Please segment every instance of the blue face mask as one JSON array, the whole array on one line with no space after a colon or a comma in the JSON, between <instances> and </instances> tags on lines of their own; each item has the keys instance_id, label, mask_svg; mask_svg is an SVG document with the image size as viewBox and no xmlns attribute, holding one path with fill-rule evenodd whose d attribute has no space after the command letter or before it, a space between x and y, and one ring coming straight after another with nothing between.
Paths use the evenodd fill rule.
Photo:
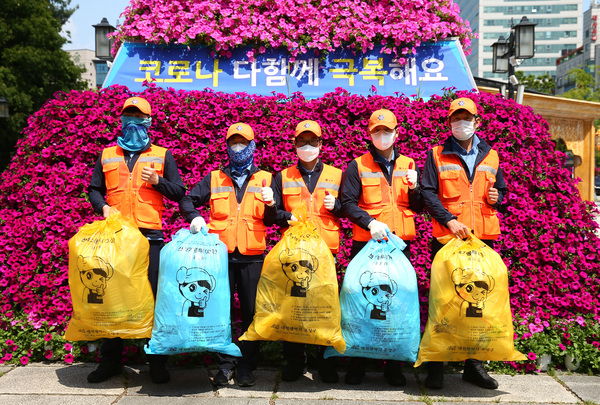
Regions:
<instances>
[{"instance_id":1,"label":"blue face mask","mask_svg":"<svg viewBox=\"0 0 600 405\"><path fill-rule=\"evenodd\" d=\"M256 145L253 139L245 148L240 151L235 151L227 144L227 152L229 156L231 164L233 169L241 173L245 169L249 167L252 164Z\"/></svg>"},{"instance_id":2,"label":"blue face mask","mask_svg":"<svg viewBox=\"0 0 600 405\"><path fill-rule=\"evenodd\" d=\"M136 152L142 150L147 144L149 140L147 133L147 131L151 124L152 119L150 117L146 118L137 117L121 116L123 137L118 137L117 141L118 145L125 150L132 152Z\"/></svg>"}]
</instances>

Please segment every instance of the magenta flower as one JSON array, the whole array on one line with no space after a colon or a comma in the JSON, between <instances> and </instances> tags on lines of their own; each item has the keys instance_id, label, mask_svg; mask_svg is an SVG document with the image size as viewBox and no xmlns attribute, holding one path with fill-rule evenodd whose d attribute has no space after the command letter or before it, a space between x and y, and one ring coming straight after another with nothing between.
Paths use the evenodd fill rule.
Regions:
<instances>
[{"instance_id":1,"label":"magenta flower","mask_svg":"<svg viewBox=\"0 0 600 405\"><path fill-rule=\"evenodd\" d=\"M47 334L44 336L44 340L46 341L48 341L52 340L52 334Z\"/></svg>"},{"instance_id":2,"label":"magenta flower","mask_svg":"<svg viewBox=\"0 0 600 405\"><path fill-rule=\"evenodd\" d=\"M29 357L25 356L22 356L20 359L20 363L23 365L27 365L29 362Z\"/></svg>"},{"instance_id":3,"label":"magenta flower","mask_svg":"<svg viewBox=\"0 0 600 405\"><path fill-rule=\"evenodd\" d=\"M66 354L64 358L65 362L69 364L73 363L74 359L74 357L73 355L69 353L70 354Z\"/></svg>"},{"instance_id":4,"label":"magenta flower","mask_svg":"<svg viewBox=\"0 0 600 405\"><path fill-rule=\"evenodd\" d=\"M531 352L530 351L527 355L528 359L534 361L532 360L536 360L537 357L535 353Z\"/></svg>"}]
</instances>

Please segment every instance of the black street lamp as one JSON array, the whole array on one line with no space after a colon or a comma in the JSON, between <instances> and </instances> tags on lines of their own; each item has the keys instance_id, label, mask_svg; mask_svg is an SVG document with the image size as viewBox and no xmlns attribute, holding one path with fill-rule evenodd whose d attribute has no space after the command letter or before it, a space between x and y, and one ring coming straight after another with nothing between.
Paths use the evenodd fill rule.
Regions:
<instances>
[{"instance_id":1,"label":"black street lamp","mask_svg":"<svg viewBox=\"0 0 600 405\"><path fill-rule=\"evenodd\" d=\"M95 29L95 48L96 58L106 60L113 60L110 51L114 40L108 38L107 35L116 29L108 22L107 18L103 18L99 24L93 25Z\"/></svg>"},{"instance_id":2,"label":"black street lamp","mask_svg":"<svg viewBox=\"0 0 600 405\"><path fill-rule=\"evenodd\" d=\"M493 73L508 73L508 78L509 98L514 99L514 87L518 82L514 74L515 68L519 63L516 59L528 59L533 58L535 51L535 29L536 23L530 22L526 16L523 16L520 22L516 25L511 21L511 32L507 41L502 35L496 43L492 44L493 60L493 65L492 69Z\"/></svg>"},{"instance_id":3,"label":"black street lamp","mask_svg":"<svg viewBox=\"0 0 600 405\"><path fill-rule=\"evenodd\" d=\"M9 116L9 102L5 98L0 96L0 118L8 118Z\"/></svg>"}]
</instances>

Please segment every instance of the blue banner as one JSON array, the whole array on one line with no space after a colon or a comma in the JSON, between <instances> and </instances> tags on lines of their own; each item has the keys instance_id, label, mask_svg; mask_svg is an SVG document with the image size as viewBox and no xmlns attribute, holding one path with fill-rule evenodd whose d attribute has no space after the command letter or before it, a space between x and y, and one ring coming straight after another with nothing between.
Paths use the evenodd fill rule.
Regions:
<instances>
[{"instance_id":1,"label":"blue banner","mask_svg":"<svg viewBox=\"0 0 600 405\"><path fill-rule=\"evenodd\" d=\"M401 65L390 55L381 52L381 47L367 53L358 55L348 50L337 50L321 58L314 51L298 56L294 62L290 62L288 54L280 50L268 50L250 63L247 53L251 48L234 49L229 58L212 58L210 48L136 43L124 43L117 55L103 86L107 87L114 84L126 85L131 91L142 91L144 81L153 82L161 87L188 90L202 90L206 88L228 93L243 92L262 95L302 93L307 98L319 97L340 87L354 94L372 95L375 88L378 95L395 96L399 94L414 95L427 99L435 94L442 94L444 88L454 87L458 90L471 90L476 86L459 41L450 40L423 44L417 48L417 54L407 58L407 63Z\"/></svg>"}]
</instances>

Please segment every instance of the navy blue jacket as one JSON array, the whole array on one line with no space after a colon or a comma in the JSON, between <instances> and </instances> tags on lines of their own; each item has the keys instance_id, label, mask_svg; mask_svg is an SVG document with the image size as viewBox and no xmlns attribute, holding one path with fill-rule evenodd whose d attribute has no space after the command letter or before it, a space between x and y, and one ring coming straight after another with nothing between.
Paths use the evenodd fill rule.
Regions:
<instances>
[{"instance_id":1,"label":"navy blue jacket","mask_svg":"<svg viewBox=\"0 0 600 405\"><path fill-rule=\"evenodd\" d=\"M159 176L159 183L151 186L157 191L168 199L175 202L179 201L185 194L186 189L182 181L175 161L171 152L167 150L165 156L165 161L163 171L163 177ZM102 153L96 162L88 191L90 202L95 212L102 215L102 207L107 204L105 198L107 189L106 188L105 177L102 165ZM150 143L141 151L134 153L130 158L126 150L124 154L126 163L131 173L142 151L148 149L152 145ZM163 239L164 235L162 230L140 228L140 232L145 235L148 239L155 240Z\"/></svg>"},{"instance_id":2,"label":"navy blue jacket","mask_svg":"<svg viewBox=\"0 0 600 405\"><path fill-rule=\"evenodd\" d=\"M347 167L343 175L341 191L341 202L344 215L350 219L355 224L368 231L368 224L374 219L364 210L357 205L362 194L362 185L359 174L356 160L352 160ZM409 190L409 206L412 211L419 213L423 211L424 207L424 201L421 194L419 185L413 190ZM392 178L392 173L388 172L385 163L383 162L384 158L377 153L373 145L370 145L369 152L374 157L374 161L378 163L387 181L391 186ZM393 160L394 164L399 156L399 152L394 148L394 156ZM420 176L419 171L415 164L415 169L417 172L417 180Z\"/></svg>"},{"instance_id":3,"label":"navy blue jacket","mask_svg":"<svg viewBox=\"0 0 600 405\"><path fill-rule=\"evenodd\" d=\"M179 206L180 212L187 222L191 222L192 220L200 215L196 208L204 206L210 201L211 193L211 173L208 173L190 192L179 201ZM236 199L239 205L241 203L249 181L253 174L260 170L252 164L249 174L240 188L231 176L231 167L229 164L222 170L232 181L236 195ZM236 247L235 251L229 254L229 260L233 261L248 262L254 262L263 260L264 255L242 255Z\"/></svg>"},{"instance_id":4,"label":"navy blue jacket","mask_svg":"<svg viewBox=\"0 0 600 405\"><path fill-rule=\"evenodd\" d=\"M276 224L281 227L286 228L289 226L287 221L291 218L291 213L285 210L282 194L282 175L280 171L275 177L272 183L271 187L273 190L275 204L270 207L265 205L265 216L264 221L265 225L270 226ZM323 164L320 158L310 176L306 169L299 162L297 166L307 187L308 191L312 194L314 192L320 176L323 171ZM338 218L342 216L342 207L339 198L335 202L334 209L330 212Z\"/></svg>"},{"instance_id":5,"label":"navy blue jacket","mask_svg":"<svg viewBox=\"0 0 600 405\"><path fill-rule=\"evenodd\" d=\"M439 186L438 172L433 154L433 150L429 150L427 156L424 169L422 182L423 194L428 211L436 221L445 226L451 219L457 219L457 217L451 214L442 204L438 196ZM458 151L459 146L453 142L451 137L444 142L442 154L454 154L459 158L471 184L474 178L474 172L470 173L468 168ZM498 167L494 188L498 189L499 196L498 201L493 207L498 209L507 191L506 183L504 182L502 169ZM478 151L475 164L475 168L482 162L492 148L483 139L479 138Z\"/></svg>"}]
</instances>

